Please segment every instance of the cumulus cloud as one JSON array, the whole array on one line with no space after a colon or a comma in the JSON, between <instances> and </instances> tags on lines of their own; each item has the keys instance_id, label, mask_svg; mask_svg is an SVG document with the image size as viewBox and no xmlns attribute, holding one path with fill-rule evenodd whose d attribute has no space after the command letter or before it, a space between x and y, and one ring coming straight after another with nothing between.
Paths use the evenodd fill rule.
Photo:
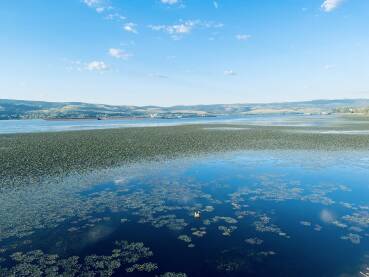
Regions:
<instances>
[{"instance_id":1,"label":"cumulus cloud","mask_svg":"<svg viewBox=\"0 0 369 277\"><path fill-rule=\"evenodd\" d=\"M160 0L161 3L165 4L172 5L176 4L180 2L179 0Z\"/></svg>"},{"instance_id":2,"label":"cumulus cloud","mask_svg":"<svg viewBox=\"0 0 369 277\"><path fill-rule=\"evenodd\" d=\"M82 2L89 7L95 9L97 13L102 13L106 10L110 8L112 8L106 4L103 0L83 0Z\"/></svg>"},{"instance_id":3,"label":"cumulus cloud","mask_svg":"<svg viewBox=\"0 0 369 277\"><path fill-rule=\"evenodd\" d=\"M136 25L137 27L137 25L131 22L127 23L123 26L123 28L124 30L128 32L135 33L137 33Z\"/></svg>"},{"instance_id":4,"label":"cumulus cloud","mask_svg":"<svg viewBox=\"0 0 369 277\"><path fill-rule=\"evenodd\" d=\"M132 56L132 55L121 49L115 48L110 48L108 51L109 55L115 58L119 59L123 59L125 60Z\"/></svg>"},{"instance_id":5,"label":"cumulus cloud","mask_svg":"<svg viewBox=\"0 0 369 277\"><path fill-rule=\"evenodd\" d=\"M238 74L232 70L225 70L224 73L224 75L229 76L234 76Z\"/></svg>"},{"instance_id":6,"label":"cumulus cloud","mask_svg":"<svg viewBox=\"0 0 369 277\"><path fill-rule=\"evenodd\" d=\"M82 0L82 4L83 3L90 8L94 9L97 13L101 14L110 12L110 14L109 15L104 18L111 17L110 19L120 19L124 18L123 16L118 13L116 8L110 5L110 1L108 0Z\"/></svg>"},{"instance_id":7,"label":"cumulus cloud","mask_svg":"<svg viewBox=\"0 0 369 277\"><path fill-rule=\"evenodd\" d=\"M100 5L101 3L101 1L99 0L83 0L82 2L88 6L91 7L95 7Z\"/></svg>"},{"instance_id":8,"label":"cumulus cloud","mask_svg":"<svg viewBox=\"0 0 369 277\"><path fill-rule=\"evenodd\" d=\"M249 40L251 37L251 35L243 34L237 34L236 37L237 40L244 41Z\"/></svg>"},{"instance_id":9,"label":"cumulus cloud","mask_svg":"<svg viewBox=\"0 0 369 277\"><path fill-rule=\"evenodd\" d=\"M93 61L86 64L86 69L90 71L104 71L108 69L108 66L102 61Z\"/></svg>"},{"instance_id":10,"label":"cumulus cloud","mask_svg":"<svg viewBox=\"0 0 369 277\"><path fill-rule=\"evenodd\" d=\"M107 20L111 20L122 21L126 19L126 17L121 15L120 13L110 13L106 15L105 18Z\"/></svg>"},{"instance_id":11,"label":"cumulus cloud","mask_svg":"<svg viewBox=\"0 0 369 277\"><path fill-rule=\"evenodd\" d=\"M96 12L101 13L105 11L105 7L97 7L96 10Z\"/></svg>"},{"instance_id":12,"label":"cumulus cloud","mask_svg":"<svg viewBox=\"0 0 369 277\"><path fill-rule=\"evenodd\" d=\"M198 20L188 20L182 22L182 21L177 24L169 25L149 25L148 27L154 31L161 31L166 33L170 35L174 39L178 39L182 37L183 35L191 33L195 28L218 28L223 27L223 24L219 23L209 22L205 22Z\"/></svg>"},{"instance_id":13,"label":"cumulus cloud","mask_svg":"<svg viewBox=\"0 0 369 277\"><path fill-rule=\"evenodd\" d=\"M190 33L192 30L198 23L197 21L186 21L184 22L179 24L167 25L149 25L149 28L155 31L163 31L167 33L172 35L175 34L183 34Z\"/></svg>"},{"instance_id":14,"label":"cumulus cloud","mask_svg":"<svg viewBox=\"0 0 369 277\"><path fill-rule=\"evenodd\" d=\"M330 12L339 6L343 1L344 0L325 0L321 6L322 9L326 12Z\"/></svg>"}]
</instances>

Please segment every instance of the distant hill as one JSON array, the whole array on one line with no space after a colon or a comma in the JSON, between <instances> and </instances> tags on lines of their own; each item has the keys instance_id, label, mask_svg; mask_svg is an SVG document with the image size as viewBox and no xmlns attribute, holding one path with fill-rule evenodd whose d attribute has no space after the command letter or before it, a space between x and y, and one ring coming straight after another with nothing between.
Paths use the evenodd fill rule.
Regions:
<instances>
[{"instance_id":1,"label":"distant hill","mask_svg":"<svg viewBox=\"0 0 369 277\"><path fill-rule=\"evenodd\" d=\"M299 102L290 102L259 104L226 104L175 106L169 107L147 106L119 106L99 104L93 104L78 102L51 102L18 100L0 99L0 119L68 119L79 118L83 119L92 118L121 118L148 117L167 118L190 117L199 117L229 115L266 114L316 114L339 113L368 113L369 109L369 99L349 99L327 100L318 100Z\"/></svg>"}]
</instances>

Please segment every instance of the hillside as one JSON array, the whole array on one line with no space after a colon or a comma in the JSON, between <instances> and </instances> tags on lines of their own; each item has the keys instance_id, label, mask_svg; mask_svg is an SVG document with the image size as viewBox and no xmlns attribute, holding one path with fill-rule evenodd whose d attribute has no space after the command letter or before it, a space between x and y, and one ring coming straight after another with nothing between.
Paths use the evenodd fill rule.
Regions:
<instances>
[{"instance_id":1,"label":"hillside","mask_svg":"<svg viewBox=\"0 0 369 277\"><path fill-rule=\"evenodd\" d=\"M368 111L369 104L369 100L365 99L316 100L312 101L259 104L225 104L203 105L175 106L169 107L147 106L119 106L99 104L93 104L78 102L49 102L18 100L0 99L0 119L4 120L9 119L68 119L79 118L83 119L92 118L113 118L122 117L126 118L143 117L171 118L184 117L197 117L227 115L268 114L316 114L339 113L358 113L364 111Z\"/></svg>"}]
</instances>

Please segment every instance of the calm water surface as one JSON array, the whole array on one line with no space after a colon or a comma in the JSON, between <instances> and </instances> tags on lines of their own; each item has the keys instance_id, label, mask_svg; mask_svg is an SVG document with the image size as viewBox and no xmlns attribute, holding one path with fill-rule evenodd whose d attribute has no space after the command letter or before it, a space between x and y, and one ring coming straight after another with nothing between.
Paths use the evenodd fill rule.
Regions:
<instances>
[{"instance_id":1,"label":"calm water surface","mask_svg":"<svg viewBox=\"0 0 369 277\"><path fill-rule=\"evenodd\" d=\"M0 276L34 276L41 272L47 277L56 274L96 276L161 276L257 276L359 276L369 265L369 153L349 152L340 153L312 152L272 152L249 151L135 165L128 168L115 168L107 171L69 177L59 181L51 179L38 186L14 188L3 188L0 195ZM201 211L201 218L195 219L193 215L195 211Z\"/></svg>"},{"instance_id":2,"label":"calm water surface","mask_svg":"<svg viewBox=\"0 0 369 277\"><path fill-rule=\"evenodd\" d=\"M112 128L137 127L156 126L170 126L186 124L215 123L243 123L255 125L295 126L323 126L332 123L332 120L337 120L336 116L321 116L315 115L311 116L299 115L248 115L243 117L237 116L225 116L213 117L195 118L161 119L130 119L108 120L68 120L64 121L58 120L51 121L47 120L0 120L0 134L20 133L41 132L69 131L78 130L107 129Z\"/></svg>"}]
</instances>

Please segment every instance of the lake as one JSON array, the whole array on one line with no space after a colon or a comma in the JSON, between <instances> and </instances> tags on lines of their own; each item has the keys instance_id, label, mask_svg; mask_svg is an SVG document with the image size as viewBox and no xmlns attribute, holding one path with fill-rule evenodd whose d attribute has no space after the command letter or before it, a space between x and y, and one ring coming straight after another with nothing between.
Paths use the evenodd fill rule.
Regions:
<instances>
[{"instance_id":1,"label":"lake","mask_svg":"<svg viewBox=\"0 0 369 277\"><path fill-rule=\"evenodd\" d=\"M189 124L222 123L241 123L266 126L270 125L281 126L318 126L330 124L334 121L342 122L341 118L334 115L313 115L309 116L303 115L256 115L234 116L201 117L191 118L165 119L120 119L98 120L87 119L85 120L44 120L40 119L30 120L0 120L0 134L22 133L45 132L84 130L104 129L117 128L159 126L171 126Z\"/></svg>"},{"instance_id":2,"label":"lake","mask_svg":"<svg viewBox=\"0 0 369 277\"><path fill-rule=\"evenodd\" d=\"M81 276L305 276L357 276L369 270L369 152L365 151L240 151L139 163L81 174L72 174L62 179L46 178L37 185L0 188L0 276L7 276ZM200 218L194 218L194 212L200 212Z\"/></svg>"}]
</instances>

